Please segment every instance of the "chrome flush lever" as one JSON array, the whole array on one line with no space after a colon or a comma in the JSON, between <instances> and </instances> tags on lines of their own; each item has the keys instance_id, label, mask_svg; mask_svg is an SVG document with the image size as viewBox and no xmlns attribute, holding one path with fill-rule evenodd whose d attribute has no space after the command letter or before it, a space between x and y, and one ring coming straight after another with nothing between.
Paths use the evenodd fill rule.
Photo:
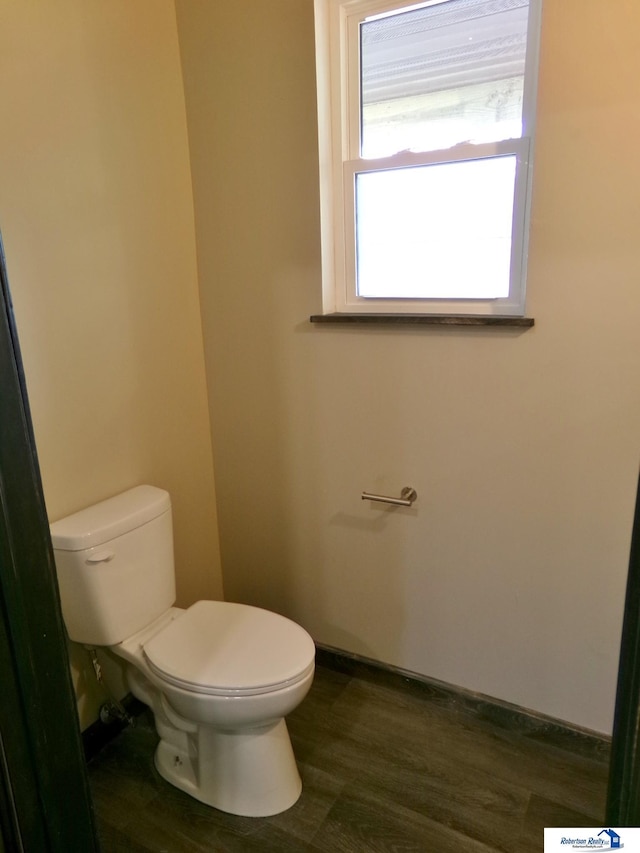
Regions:
<instances>
[{"instance_id":1,"label":"chrome flush lever","mask_svg":"<svg viewBox=\"0 0 640 853\"><path fill-rule=\"evenodd\" d=\"M411 487L407 486L402 489L400 498L393 497L389 496L379 495L363 492L361 496L363 500L370 500L376 502L380 502L387 503L392 505L410 507L417 498L417 491Z\"/></svg>"}]
</instances>

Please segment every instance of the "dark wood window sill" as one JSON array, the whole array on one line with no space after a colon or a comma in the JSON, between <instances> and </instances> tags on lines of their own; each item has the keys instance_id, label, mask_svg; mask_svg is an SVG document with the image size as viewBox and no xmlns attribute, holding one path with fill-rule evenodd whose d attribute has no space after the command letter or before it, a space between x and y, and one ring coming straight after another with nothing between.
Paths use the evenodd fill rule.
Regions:
<instances>
[{"instance_id":1,"label":"dark wood window sill","mask_svg":"<svg viewBox=\"0 0 640 853\"><path fill-rule=\"evenodd\" d=\"M310 323L334 323L388 325L419 325L442 326L490 326L530 328L535 322L533 318L508 316L445 315L410 314L356 313L311 314Z\"/></svg>"}]
</instances>

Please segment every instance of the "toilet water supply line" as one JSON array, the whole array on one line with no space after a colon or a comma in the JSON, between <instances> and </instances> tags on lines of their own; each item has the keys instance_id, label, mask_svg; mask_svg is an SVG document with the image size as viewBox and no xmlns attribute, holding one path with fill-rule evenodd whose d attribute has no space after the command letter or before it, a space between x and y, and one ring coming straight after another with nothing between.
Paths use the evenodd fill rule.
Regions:
<instances>
[{"instance_id":1,"label":"toilet water supply line","mask_svg":"<svg viewBox=\"0 0 640 853\"><path fill-rule=\"evenodd\" d=\"M86 646L91 658L92 663L97 682L101 685L107 694L108 701L100 707L100 719L102 723L111 723L115 718L131 726L135 726L135 719L128 713L120 702L115 697L108 685L103 675L101 666L97 657L97 652L94 647Z\"/></svg>"}]
</instances>

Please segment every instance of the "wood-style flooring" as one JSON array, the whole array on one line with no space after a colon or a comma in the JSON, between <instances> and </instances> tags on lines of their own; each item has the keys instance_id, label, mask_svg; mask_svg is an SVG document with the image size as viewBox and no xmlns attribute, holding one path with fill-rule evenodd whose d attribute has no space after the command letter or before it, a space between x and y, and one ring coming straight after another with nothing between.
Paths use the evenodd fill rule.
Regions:
<instances>
[{"instance_id":1,"label":"wood-style flooring","mask_svg":"<svg viewBox=\"0 0 640 853\"><path fill-rule=\"evenodd\" d=\"M512 721L421 684L363 666L318 667L311 693L287 721L303 780L303 795L291 810L270 818L251 819L228 815L201 804L163 781L153 766L153 754L157 738L150 716L145 712L134 727L123 731L89 762L89 772L103 853L236 853L306 851L329 853L399 853L453 851L457 853L542 853L544 826L598 827L603 819L607 772L606 746L536 726L514 728Z\"/></svg>"}]
</instances>

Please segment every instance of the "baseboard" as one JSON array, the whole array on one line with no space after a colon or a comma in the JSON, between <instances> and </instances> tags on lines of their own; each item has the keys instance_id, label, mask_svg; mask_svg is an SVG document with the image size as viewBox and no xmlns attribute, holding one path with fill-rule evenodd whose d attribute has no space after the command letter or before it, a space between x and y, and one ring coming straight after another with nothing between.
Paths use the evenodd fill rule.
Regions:
<instances>
[{"instance_id":1,"label":"baseboard","mask_svg":"<svg viewBox=\"0 0 640 853\"><path fill-rule=\"evenodd\" d=\"M316 645L316 664L337 672L419 695L427 695L435 702L464 711L501 727L541 741L555 747L599 761L608 762L611 741L610 737L525 708L406 670L333 647L324 645ZM82 732L82 740L86 759L89 760L126 727L126 723L116 720L106 724L98 720ZM148 707L129 694L122 701L126 711L133 717L139 716Z\"/></svg>"},{"instance_id":2,"label":"baseboard","mask_svg":"<svg viewBox=\"0 0 640 853\"><path fill-rule=\"evenodd\" d=\"M82 741L86 760L88 761L99 753L101 749L121 732L127 726L126 722L115 719L105 724L99 719L82 732ZM121 701L127 713L134 718L140 715L148 707L128 693Z\"/></svg>"},{"instance_id":3,"label":"baseboard","mask_svg":"<svg viewBox=\"0 0 640 853\"><path fill-rule=\"evenodd\" d=\"M406 690L416 694L427 695L434 701L469 713L494 724L575 754L605 762L609 759L611 738L607 736L486 695L477 693L409 671L326 645L317 645L316 661L318 665L368 681Z\"/></svg>"}]
</instances>

